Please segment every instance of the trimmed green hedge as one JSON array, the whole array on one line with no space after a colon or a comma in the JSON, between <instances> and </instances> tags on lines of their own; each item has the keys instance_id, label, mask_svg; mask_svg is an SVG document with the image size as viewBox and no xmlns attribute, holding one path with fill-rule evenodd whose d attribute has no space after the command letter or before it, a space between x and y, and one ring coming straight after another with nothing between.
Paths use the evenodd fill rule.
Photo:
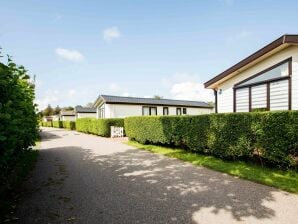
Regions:
<instances>
[{"instance_id":1,"label":"trimmed green hedge","mask_svg":"<svg viewBox=\"0 0 298 224\"><path fill-rule=\"evenodd\" d=\"M181 147L197 152L213 155L224 159L241 160L241 159L248 160L252 159L256 157L267 164L285 168L296 166L295 157L298 153L298 111L285 111L283 112L267 112L245 113L236 113L216 114L193 116L171 116L131 117L125 118L125 131L127 136L131 139L143 143L170 145Z\"/></svg>"},{"instance_id":2,"label":"trimmed green hedge","mask_svg":"<svg viewBox=\"0 0 298 224\"><path fill-rule=\"evenodd\" d=\"M53 122L53 127L58 128L63 128L63 122L61 121L53 121L52 124Z\"/></svg>"},{"instance_id":3,"label":"trimmed green hedge","mask_svg":"<svg viewBox=\"0 0 298 224\"><path fill-rule=\"evenodd\" d=\"M70 130L76 130L76 122L74 121L63 121L62 123L62 127Z\"/></svg>"},{"instance_id":4,"label":"trimmed green hedge","mask_svg":"<svg viewBox=\"0 0 298 224\"><path fill-rule=\"evenodd\" d=\"M43 122L45 121L41 122L41 125L45 127L53 127L53 125L52 121Z\"/></svg>"},{"instance_id":5,"label":"trimmed green hedge","mask_svg":"<svg viewBox=\"0 0 298 224\"><path fill-rule=\"evenodd\" d=\"M99 119L93 118L82 118L76 120L76 130L81 132L93 134L106 137L110 137L110 127L113 126L124 127L124 119L120 118Z\"/></svg>"}]
</instances>

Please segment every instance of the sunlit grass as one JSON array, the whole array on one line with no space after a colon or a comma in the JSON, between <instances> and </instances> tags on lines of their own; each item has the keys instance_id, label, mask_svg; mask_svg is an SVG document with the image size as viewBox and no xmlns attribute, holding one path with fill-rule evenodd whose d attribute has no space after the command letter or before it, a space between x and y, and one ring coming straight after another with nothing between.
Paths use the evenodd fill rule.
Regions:
<instances>
[{"instance_id":1,"label":"sunlit grass","mask_svg":"<svg viewBox=\"0 0 298 224\"><path fill-rule=\"evenodd\" d=\"M133 141L129 141L128 144L137 148L164 155L170 157L175 158L192 163L192 164L209 168L218 171L249 180L266 185L271 186L290 192L298 194L298 173L294 171L285 171L274 169L267 168L258 166L253 164L240 161L225 161L215 157L206 155L198 154L180 149L176 149L167 147L152 145L144 145Z\"/></svg>"}]
</instances>

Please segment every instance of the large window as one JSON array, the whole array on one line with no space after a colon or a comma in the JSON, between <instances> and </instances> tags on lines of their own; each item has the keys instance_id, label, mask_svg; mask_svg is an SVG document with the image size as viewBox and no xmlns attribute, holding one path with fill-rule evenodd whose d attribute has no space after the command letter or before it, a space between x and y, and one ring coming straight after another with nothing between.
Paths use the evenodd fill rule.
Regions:
<instances>
[{"instance_id":1,"label":"large window","mask_svg":"<svg viewBox=\"0 0 298 224\"><path fill-rule=\"evenodd\" d=\"M143 106L143 113L142 111L143 115L143 116L156 115L157 115L157 107L155 107Z\"/></svg>"},{"instance_id":2,"label":"large window","mask_svg":"<svg viewBox=\"0 0 298 224\"><path fill-rule=\"evenodd\" d=\"M259 111L272 110L284 110L291 109L290 103L291 99L290 91L291 73L291 58L290 58L275 65L249 78L238 83L234 87L234 111L237 112Z\"/></svg>"}]
</instances>

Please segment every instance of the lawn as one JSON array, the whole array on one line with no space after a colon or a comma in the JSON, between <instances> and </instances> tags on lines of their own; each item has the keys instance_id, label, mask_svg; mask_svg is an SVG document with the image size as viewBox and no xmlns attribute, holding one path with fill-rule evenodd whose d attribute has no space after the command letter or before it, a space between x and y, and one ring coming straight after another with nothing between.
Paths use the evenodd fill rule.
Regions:
<instances>
[{"instance_id":1,"label":"lawn","mask_svg":"<svg viewBox=\"0 0 298 224\"><path fill-rule=\"evenodd\" d=\"M274 169L267 168L258 166L254 164L240 161L226 161L216 158L212 156L208 156L191 152L185 150L166 147L153 145L144 145L130 140L127 144L128 144L137 148L164 155L170 157L179 159L194 164L194 165L206 167L217 171L225 173L262 184L275 187L286 191L298 194L298 173L294 171L285 171Z\"/></svg>"}]
</instances>

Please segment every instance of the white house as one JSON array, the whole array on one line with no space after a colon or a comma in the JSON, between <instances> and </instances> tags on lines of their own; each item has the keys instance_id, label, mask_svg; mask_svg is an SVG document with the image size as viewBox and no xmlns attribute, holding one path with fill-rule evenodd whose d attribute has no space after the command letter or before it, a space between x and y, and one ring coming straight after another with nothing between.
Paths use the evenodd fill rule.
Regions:
<instances>
[{"instance_id":1,"label":"white house","mask_svg":"<svg viewBox=\"0 0 298 224\"><path fill-rule=\"evenodd\" d=\"M76 113L76 118L87 118L85 117L89 118L92 117L96 118L96 108L91 108L79 106L76 106L74 109L75 115Z\"/></svg>"},{"instance_id":2,"label":"white house","mask_svg":"<svg viewBox=\"0 0 298 224\"><path fill-rule=\"evenodd\" d=\"M60 114L60 120L63 121L74 121L76 120L76 116L74 111L61 111Z\"/></svg>"},{"instance_id":3,"label":"white house","mask_svg":"<svg viewBox=\"0 0 298 224\"><path fill-rule=\"evenodd\" d=\"M167 99L141 98L131 97L125 97L104 95L100 95L97 99L93 106L97 108L97 118L119 118L131 116L162 115L195 115L212 113L213 109L213 106L210 106L208 103L197 101L173 100Z\"/></svg>"},{"instance_id":4,"label":"white house","mask_svg":"<svg viewBox=\"0 0 298 224\"><path fill-rule=\"evenodd\" d=\"M214 90L215 96L215 112L244 112L270 110L298 110L298 35L284 35L226 70L205 83L205 87Z\"/></svg>"}]
</instances>

